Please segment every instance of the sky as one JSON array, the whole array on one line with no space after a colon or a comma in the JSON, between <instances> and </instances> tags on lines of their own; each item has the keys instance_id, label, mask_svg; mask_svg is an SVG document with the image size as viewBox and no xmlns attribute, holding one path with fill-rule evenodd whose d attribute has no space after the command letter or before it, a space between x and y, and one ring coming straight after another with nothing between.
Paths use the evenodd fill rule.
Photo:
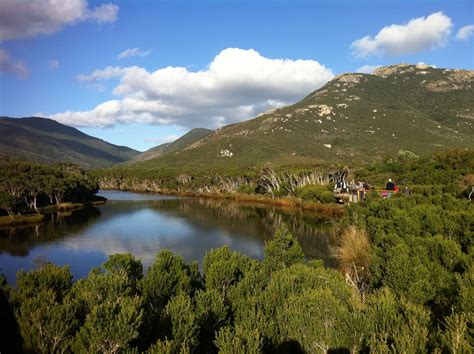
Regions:
<instances>
[{"instance_id":1,"label":"sky","mask_svg":"<svg viewBox=\"0 0 474 354\"><path fill-rule=\"evenodd\" d=\"M195 127L215 128L249 119L267 110L296 102L323 85L336 75L347 72L370 72L378 66L402 63L422 63L442 68L474 69L474 1L470 0L364 0L288 1L252 0L154 1L150 0L106 1L67 0L0 0L0 115L15 117L37 116L48 117L115 144L128 146L141 151L173 140Z\"/></svg>"}]
</instances>

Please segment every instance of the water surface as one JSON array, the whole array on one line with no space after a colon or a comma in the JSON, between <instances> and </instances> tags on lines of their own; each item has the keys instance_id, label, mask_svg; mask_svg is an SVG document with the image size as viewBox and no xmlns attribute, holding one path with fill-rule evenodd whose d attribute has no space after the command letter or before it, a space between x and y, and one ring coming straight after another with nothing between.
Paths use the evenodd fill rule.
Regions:
<instances>
[{"instance_id":1,"label":"water surface","mask_svg":"<svg viewBox=\"0 0 474 354\"><path fill-rule=\"evenodd\" d=\"M330 255L330 249L334 242L333 224L320 218L315 214L292 211L282 211L273 207L265 207L224 200L207 199L143 194L113 191L100 191L99 195L108 198L107 204L98 207L81 209L71 212L48 215L47 221L39 225L30 227L0 229L0 272L4 273L10 282L14 282L16 272L21 269L30 270L38 260L46 260L58 264L69 264L74 277L81 277L87 274L90 269L103 263L110 254L130 252L142 260L145 269L149 266L157 252L161 249L166 248L184 257L186 261L197 261L201 263L205 253L211 249L225 245L258 259L262 259L264 242L270 239L281 222L287 223L290 229L298 239L307 258L321 258L330 266L334 266L334 260Z\"/></svg>"}]
</instances>

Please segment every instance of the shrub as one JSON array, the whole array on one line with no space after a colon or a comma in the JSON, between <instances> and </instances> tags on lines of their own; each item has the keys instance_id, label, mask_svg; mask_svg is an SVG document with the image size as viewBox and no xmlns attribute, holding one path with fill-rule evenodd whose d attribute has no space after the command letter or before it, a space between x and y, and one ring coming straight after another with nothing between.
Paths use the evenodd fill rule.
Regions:
<instances>
[{"instance_id":1,"label":"shrub","mask_svg":"<svg viewBox=\"0 0 474 354\"><path fill-rule=\"evenodd\" d=\"M328 186L320 185L308 185L297 190L296 195L304 200L310 201L314 201L324 203L330 203L335 202L335 198L333 193Z\"/></svg>"},{"instance_id":2,"label":"shrub","mask_svg":"<svg viewBox=\"0 0 474 354\"><path fill-rule=\"evenodd\" d=\"M297 241L289 231L287 225L282 224L276 232L274 239L265 244L264 253L265 256L264 261L264 265L271 271L286 267L304 260L304 254L301 247Z\"/></svg>"},{"instance_id":3,"label":"shrub","mask_svg":"<svg viewBox=\"0 0 474 354\"><path fill-rule=\"evenodd\" d=\"M365 294L368 289L368 281L370 261L372 250L370 239L368 233L363 229L357 229L354 225L345 230L341 235L339 245L336 250L336 256L339 262L341 270L351 285L358 289L361 294Z\"/></svg>"}]
</instances>

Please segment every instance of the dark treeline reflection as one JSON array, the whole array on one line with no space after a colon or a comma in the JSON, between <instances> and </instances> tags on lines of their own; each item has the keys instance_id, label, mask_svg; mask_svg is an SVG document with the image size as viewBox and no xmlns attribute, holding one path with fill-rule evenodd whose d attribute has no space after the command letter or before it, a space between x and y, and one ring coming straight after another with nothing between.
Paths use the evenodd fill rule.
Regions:
<instances>
[{"instance_id":1,"label":"dark treeline reflection","mask_svg":"<svg viewBox=\"0 0 474 354\"><path fill-rule=\"evenodd\" d=\"M26 256L31 248L36 245L61 239L65 237L71 237L85 228L99 218L101 214L100 210L94 207L90 207L67 212L62 212L47 214L45 220L39 224L31 226L4 228L0 228L0 251L15 256Z\"/></svg>"}]
</instances>

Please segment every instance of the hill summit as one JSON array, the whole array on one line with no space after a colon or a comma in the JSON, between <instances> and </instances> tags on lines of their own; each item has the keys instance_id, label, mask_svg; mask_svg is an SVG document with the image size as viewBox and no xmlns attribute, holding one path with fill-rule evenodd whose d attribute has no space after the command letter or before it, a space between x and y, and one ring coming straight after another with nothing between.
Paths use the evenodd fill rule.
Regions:
<instances>
[{"instance_id":1,"label":"hill summit","mask_svg":"<svg viewBox=\"0 0 474 354\"><path fill-rule=\"evenodd\" d=\"M350 73L339 75L295 104L266 112L248 121L223 127L193 143L151 159L134 163L133 168L153 169L158 168L201 168L256 167L268 164L276 166L320 163L329 161L346 163L376 160L388 155L396 155L399 150L407 150L419 155L427 154L435 150L457 147L474 148L474 71L443 69L422 65L401 64L378 68L373 74Z\"/></svg>"}]
</instances>

